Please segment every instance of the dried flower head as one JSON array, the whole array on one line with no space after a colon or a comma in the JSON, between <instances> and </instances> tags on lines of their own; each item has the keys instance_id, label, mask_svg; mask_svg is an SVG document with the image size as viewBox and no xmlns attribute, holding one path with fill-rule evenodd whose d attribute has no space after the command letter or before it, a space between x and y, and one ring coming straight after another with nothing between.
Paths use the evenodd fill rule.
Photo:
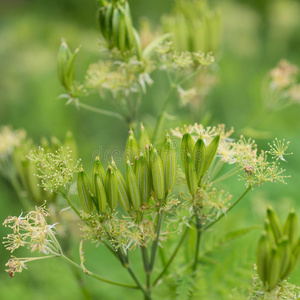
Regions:
<instances>
[{"instance_id":1,"label":"dried flower head","mask_svg":"<svg viewBox=\"0 0 300 300\"><path fill-rule=\"evenodd\" d=\"M281 89L286 87L290 85L295 82L295 77L298 73L299 72L298 68L294 65L290 64L287 60L283 60L278 63L277 67L273 69L270 71L271 81L271 87L275 89Z\"/></svg>"}]
</instances>

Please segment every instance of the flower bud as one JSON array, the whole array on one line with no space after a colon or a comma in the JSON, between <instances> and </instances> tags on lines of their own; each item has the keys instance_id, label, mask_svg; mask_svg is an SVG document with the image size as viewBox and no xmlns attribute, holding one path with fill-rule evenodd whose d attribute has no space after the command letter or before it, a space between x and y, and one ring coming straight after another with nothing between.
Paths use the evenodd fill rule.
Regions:
<instances>
[{"instance_id":1,"label":"flower bud","mask_svg":"<svg viewBox=\"0 0 300 300\"><path fill-rule=\"evenodd\" d=\"M77 189L80 201L84 211L87 213L91 213L93 210L93 205L92 194L93 196L91 184L89 179L85 172L84 172L82 168L78 174L77 187Z\"/></svg>"},{"instance_id":2,"label":"flower bud","mask_svg":"<svg viewBox=\"0 0 300 300\"><path fill-rule=\"evenodd\" d=\"M158 200L159 199L160 200L164 198L165 191L164 188L164 178L163 165L160 157L157 152L157 150L153 148L151 151L151 167L152 183L154 192Z\"/></svg>"},{"instance_id":3,"label":"flower bud","mask_svg":"<svg viewBox=\"0 0 300 300\"><path fill-rule=\"evenodd\" d=\"M126 178L127 188L129 195L130 200L135 211L137 211L141 208L142 204L142 202L139 190L138 185L137 179L134 173L131 165L129 159L126 164Z\"/></svg>"},{"instance_id":4,"label":"flower bud","mask_svg":"<svg viewBox=\"0 0 300 300\"><path fill-rule=\"evenodd\" d=\"M118 187L118 183L117 179L116 172L112 166L110 165L109 165L106 173L105 186L105 188L107 199L108 204L112 211L114 210L117 205L118 201L118 192L119 194Z\"/></svg>"}]
</instances>

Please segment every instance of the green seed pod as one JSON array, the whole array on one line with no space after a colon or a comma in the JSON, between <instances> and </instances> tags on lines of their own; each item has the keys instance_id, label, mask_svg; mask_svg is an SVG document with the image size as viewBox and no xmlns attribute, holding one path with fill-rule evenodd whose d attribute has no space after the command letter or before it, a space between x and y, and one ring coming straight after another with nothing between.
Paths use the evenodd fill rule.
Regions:
<instances>
[{"instance_id":1,"label":"green seed pod","mask_svg":"<svg viewBox=\"0 0 300 300\"><path fill-rule=\"evenodd\" d=\"M177 168L177 161L176 152L172 144L172 142L168 134L166 134L166 137L164 145L162 149L161 158L163 163L164 171L164 179L165 195L167 195L172 191L174 187L176 182Z\"/></svg>"},{"instance_id":2,"label":"green seed pod","mask_svg":"<svg viewBox=\"0 0 300 300\"><path fill-rule=\"evenodd\" d=\"M273 232L276 242L277 244L281 238L283 233L282 232L282 226L280 221L277 215L274 211L271 206L268 206L267 211L267 216L270 222L271 228Z\"/></svg>"},{"instance_id":3,"label":"green seed pod","mask_svg":"<svg viewBox=\"0 0 300 300\"><path fill-rule=\"evenodd\" d=\"M134 37L132 20L131 15L130 8L128 2L125 2L124 9L125 21L127 34L126 37L126 41L128 49L132 49L134 46Z\"/></svg>"},{"instance_id":4,"label":"green seed pod","mask_svg":"<svg viewBox=\"0 0 300 300\"><path fill-rule=\"evenodd\" d=\"M97 13L97 18L98 28L101 34L105 39L106 37L105 20L105 15L106 7L100 4Z\"/></svg>"},{"instance_id":5,"label":"green seed pod","mask_svg":"<svg viewBox=\"0 0 300 300\"><path fill-rule=\"evenodd\" d=\"M271 250L270 245L268 240L268 236L266 231L265 230L262 234L258 243L257 256L257 266L258 274L264 285L267 279L268 267L269 258L270 260Z\"/></svg>"},{"instance_id":6,"label":"green seed pod","mask_svg":"<svg viewBox=\"0 0 300 300\"><path fill-rule=\"evenodd\" d=\"M64 148L67 149L68 147L71 152L72 160L74 164L75 164L78 158L77 150L77 146L73 135L71 131L68 131L66 135L64 143Z\"/></svg>"},{"instance_id":7,"label":"green seed pod","mask_svg":"<svg viewBox=\"0 0 300 300\"><path fill-rule=\"evenodd\" d=\"M79 197L83 210L87 213L92 213L93 211L92 189L90 181L88 177L84 171L83 172L83 168L78 174L77 187L77 189Z\"/></svg>"},{"instance_id":8,"label":"green seed pod","mask_svg":"<svg viewBox=\"0 0 300 300\"><path fill-rule=\"evenodd\" d=\"M123 52L128 49L126 49L126 36L127 32L126 28L125 17L124 12L121 11L119 20L118 29L118 49L122 52Z\"/></svg>"},{"instance_id":9,"label":"green seed pod","mask_svg":"<svg viewBox=\"0 0 300 300\"><path fill-rule=\"evenodd\" d=\"M220 135L218 134L212 141L209 145L206 150L205 159L205 161L202 173L201 175L203 175L209 168L214 158L218 148L220 139Z\"/></svg>"},{"instance_id":10,"label":"green seed pod","mask_svg":"<svg viewBox=\"0 0 300 300\"><path fill-rule=\"evenodd\" d=\"M267 233L270 244L271 247L275 247L276 245L276 243L274 235L272 230L271 227L269 219L266 219L265 222L265 229Z\"/></svg>"},{"instance_id":11,"label":"green seed pod","mask_svg":"<svg viewBox=\"0 0 300 300\"><path fill-rule=\"evenodd\" d=\"M141 152L144 152L146 148L147 149L148 149L151 143L149 137L148 133L147 132L142 123L140 125L141 130L140 139L139 137L138 147Z\"/></svg>"},{"instance_id":12,"label":"green seed pod","mask_svg":"<svg viewBox=\"0 0 300 300\"><path fill-rule=\"evenodd\" d=\"M165 191L164 188L164 178L163 165L160 157L157 152L157 150L153 148L151 151L151 170L153 189L155 194L158 200L159 199L160 200L164 198Z\"/></svg>"},{"instance_id":13,"label":"green seed pod","mask_svg":"<svg viewBox=\"0 0 300 300\"><path fill-rule=\"evenodd\" d=\"M298 263L299 263L300 259L300 238L296 244L293 249L293 253L292 253L295 259L294 267L295 265L295 268Z\"/></svg>"},{"instance_id":14,"label":"green seed pod","mask_svg":"<svg viewBox=\"0 0 300 300\"><path fill-rule=\"evenodd\" d=\"M137 211L141 208L142 204L142 202L139 190L138 185L137 179L134 173L129 160L128 160L126 164L126 178L127 188L130 200L135 211Z\"/></svg>"},{"instance_id":15,"label":"green seed pod","mask_svg":"<svg viewBox=\"0 0 300 300\"><path fill-rule=\"evenodd\" d=\"M136 50L136 54L139 61L143 61L143 51L139 35L135 28L133 28L134 42L135 48Z\"/></svg>"},{"instance_id":16,"label":"green seed pod","mask_svg":"<svg viewBox=\"0 0 300 300\"><path fill-rule=\"evenodd\" d=\"M58 55L58 76L61 83L68 91L70 91L74 81L75 71L74 65L75 61L75 59L79 50L78 48L72 53L64 40L62 40Z\"/></svg>"},{"instance_id":17,"label":"green seed pod","mask_svg":"<svg viewBox=\"0 0 300 300\"><path fill-rule=\"evenodd\" d=\"M282 240L280 242L278 247L281 264L280 269L280 278L284 275L288 267L290 260L291 253L291 249L288 236L283 236Z\"/></svg>"},{"instance_id":18,"label":"green seed pod","mask_svg":"<svg viewBox=\"0 0 300 300\"><path fill-rule=\"evenodd\" d=\"M298 223L296 214L294 209L291 209L285 224L283 228L283 233L289 237L289 241L291 246L292 246L296 243L298 235Z\"/></svg>"},{"instance_id":19,"label":"green seed pod","mask_svg":"<svg viewBox=\"0 0 300 300\"><path fill-rule=\"evenodd\" d=\"M105 171L100 160L99 156L96 156L93 166L92 171L93 185L94 187L94 179L96 174L98 174L104 186L105 182Z\"/></svg>"},{"instance_id":20,"label":"green seed pod","mask_svg":"<svg viewBox=\"0 0 300 300\"><path fill-rule=\"evenodd\" d=\"M119 194L118 187L118 183L116 173L114 169L111 165L109 165L106 173L105 186L105 188L107 199L108 204L112 211L114 210L117 205L118 201L118 192Z\"/></svg>"},{"instance_id":21,"label":"green seed pod","mask_svg":"<svg viewBox=\"0 0 300 300\"><path fill-rule=\"evenodd\" d=\"M125 158L126 162L128 159L131 163L135 163L135 159L138 154L138 147L136 139L134 134L132 130L133 129L130 129L129 134L126 145L125 154Z\"/></svg>"},{"instance_id":22,"label":"green seed pod","mask_svg":"<svg viewBox=\"0 0 300 300\"><path fill-rule=\"evenodd\" d=\"M141 153L136 162L136 167L135 172L141 197L142 203L144 204L148 202L149 200L152 187L151 176L150 168L149 167L146 159L143 154L144 153Z\"/></svg>"},{"instance_id":23,"label":"green seed pod","mask_svg":"<svg viewBox=\"0 0 300 300\"><path fill-rule=\"evenodd\" d=\"M109 47L112 47L112 23L113 9L113 5L110 3L108 3L107 7L106 5L105 16L105 33L104 37L105 37L107 42L108 42Z\"/></svg>"},{"instance_id":24,"label":"green seed pod","mask_svg":"<svg viewBox=\"0 0 300 300\"><path fill-rule=\"evenodd\" d=\"M26 161L26 165L27 181L29 190L32 197L35 201L39 202L43 200L42 197L42 190L40 186L40 179L36 176L37 172L38 174L37 165L31 161L27 159Z\"/></svg>"},{"instance_id":25,"label":"green seed pod","mask_svg":"<svg viewBox=\"0 0 300 300\"><path fill-rule=\"evenodd\" d=\"M194 146L194 142L190 134L188 133L187 133L183 135L181 143L181 160L183 168L186 170L187 164L187 155L193 153Z\"/></svg>"},{"instance_id":26,"label":"green seed pod","mask_svg":"<svg viewBox=\"0 0 300 300\"><path fill-rule=\"evenodd\" d=\"M199 184L204 173L205 158L206 152L206 147L204 142L202 138L199 138L196 143L193 150L193 156L195 163L195 167L197 174L198 184Z\"/></svg>"},{"instance_id":27,"label":"green seed pod","mask_svg":"<svg viewBox=\"0 0 300 300\"><path fill-rule=\"evenodd\" d=\"M119 40L119 32L120 16L120 12L117 6L113 11L112 20L112 36L113 42L115 46L118 46Z\"/></svg>"},{"instance_id":28,"label":"green seed pod","mask_svg":"<svg viewBox=\"0 0 300 300\"><path fill-rule=\"evenodd\" d=\"M286 269L284 274L280 276L282 277L279 279L283 280L287 278L295 268L296 264L295 263L295 257L292 255L290 255L289 263Z\"/></svg>"},{"instance_id":29,"label":"green seed pod","mask_svg":"<svg viewBox=\"0 0 300 300\"><path fill-rule=\"evenodd\" d=\"M102 180L98 173L95 173L94 176L94 191L97 205L96 205L98 210L102 213L106 213L107 209L107 199L104 185Z\"/></svg>"},{"instance_id":30,"label":"green seed pod","mask_svg":"<svg viewBox=\"0 0 300 300\"><path fill-rule=\"evenodd\" d=\"M269 261L269 265L267 273L267 277L268 289L270 291L274 289L278 282L280 278L280 270L281 264L280 257L279 253L278 248L273 248L271 251L271 256Z\"/></svg>"},{"instance_id":31,"label":"green seed pod","mask_svg":"<svg viewBox=\"0 0 300 300\"><path fill-rule=\"evenodd\" d=\"M126 212L130 211L131 205L130 200L128 194L127 186L124 178L121 172L117 169L116 168L116 173L118 185L118 188L119 202L121 206Z\"/></svg>"},{"instance_id":32,"label":"green seed pod","mask_svg":"<svg viewBox=\"0 0 300 300\"><path fill-rule=\"evenodd\" d=\"M186 157L187 161L186 162L186 179L189 190L192 196L194 196L197 192L198 185L197 174L195 168L195 164L190 153L188 153Z\"/></svg>"},{"instance_id":33,"label":"green seed pod","mask_svg":"<svg viewBox=\"0 0 300 300\"><path fill-rule=\"evenodd\" d=\"M51 144L51 152L52 152L56 151L62 147L62 143L61 142L57 137L53 136L50 138Z\"/></svg>"}]
</instances>

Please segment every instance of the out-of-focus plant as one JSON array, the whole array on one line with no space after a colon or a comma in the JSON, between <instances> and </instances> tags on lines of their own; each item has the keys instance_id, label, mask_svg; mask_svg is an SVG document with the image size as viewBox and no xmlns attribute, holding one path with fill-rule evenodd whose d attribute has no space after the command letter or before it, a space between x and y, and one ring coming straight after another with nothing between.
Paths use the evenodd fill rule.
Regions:
<instances>
[{"instance_id":1,"label":"out-of-focus plant","mask_svg":"<svg viewBox=\"0 0 300 300\"><path fill-rule=\"evenodd\" d=\"M298 67L285 60L281 60L275 68L269 71L266 75L262 85L262 107L260 112L256 112L251 121L242 131L246 135L250 135L255 133L256 129L260 124L263 120L271 114L281 111L293 105L300 105L300 84L298 78L299 71Z\"/></svg>"},{"instance_id":2,"label":"out-of-focus plant","mask_svg":"<svg viewBox=\"0 0 300 300\"><path fill-rule=\"evenodd\" d=\"M68 94L63 94L59 97L67 99L67 104L73 103L78 107L109 116L122 120L130 127L135 126L137 122L137 116L142 97L147 92L147 86L152 84L151 73L155 70L161 70L167 73L170 83L170 91L162 106L158 123L155 131L153 140L155 141L158 129L162 122L162 116L170 100L174 96L173 91L177 89L182 105L195 102L190 95L191 91L183 91L191 80L201 73L202 77L198 77L198 83L206 88L197 87L197 93L203 96L208 93L208 88L216 81L208 79L202 71L214 61L212 54L206 50L196 47L192 49L176 49L170 41L172 35L168 33L157 36L150 42L147 35L146 39L149 43L143 47L141 40L146 41L139 35L146 31L138 32L133 25L128 1L122 0L116 1L99 1L99 5L97 18L101 37L100 42L102 57L99 61L90 65L86 73L85 82L81 83L74 80L75 75L74 62L77 55L78 48L73 53L63 39L58 56L58 73L61 84L66 90ZM96 93L103 99L110 97L114 110L105 110L83 103L80 98ZM160 61L164 57L164 62ZM166 66L166 57L168 62Z\"/></svg>"},{"instance_id":3,"label":"out-of-focus plant","mask_svg":"<svg viewBox=\"0 0 300 300\"><path fill-rule=\"evenodd\" d=\"M172 130L173 135L180 138L180 152L182 169L177 166L176 144L167 133L163 147L158 150L151 142L145 129L142 125L138 142L134 132L130 130L126 146L124 161L126 167L125 176L119 171L113 158L105 170L99 156L96 157L90 177L82 168L78 168L69 155L64 156L66 149L63 147L53 153L46 153L44 149L32 150L28 157L42 172L37 174L42 187L65 198L70 206L82 221L80 251L81 262L77 264L66 254L55 236L55 224L49 226L46 221L48 214L43 205L23 216L9 218L3 223L14 231L5 238L6 248L12 252L25 245L33 252L41 252L45 255L34 258L20 258L12 257L7 264L7 270L12 276L17 272L21 272L28 262L36 259L60 257L88 275L105 282L133 289L139 289L144 295L144 299L155 299L155 287L164 283L164 277L169 270L179 250L186 247L186 252L193 257L192 262L188 261L183 265L184 275L191 283L195 280L201 255L200 251L201 237L205 232L231 211L250 190L267 182L284 182L284 170L279 167L280 160L284 160L288 144L276 141L269 151L259 153L253 140L240 139L235 141L230 138L233 130L226 131L224 125L207 129L201 125L196 124L179 129ZM105 246L119 261L132 278L134 285L108 280L86 269L83 245L86 240ZM232 195L218 188L218 183L237 173L245 182L245 191L232 202ZM129 256L136 249L140 249L145 275L145 285L135 272ZM70 198L68 193L71 180L78 172L77 191L81 207ZM197 235L194 249L186 246L190 243L184 243L189 233ZM166 262L161 266L157 265L156 257L160 247ZM166 240L171 236L177 240L174 250L169 249ZM191 297L196 289L195 285L190 285L187 295ZM230 167L225 174L220 172L224 164ZM268 154L274 161L268 161Z\"/></svg>"}]
</instances>

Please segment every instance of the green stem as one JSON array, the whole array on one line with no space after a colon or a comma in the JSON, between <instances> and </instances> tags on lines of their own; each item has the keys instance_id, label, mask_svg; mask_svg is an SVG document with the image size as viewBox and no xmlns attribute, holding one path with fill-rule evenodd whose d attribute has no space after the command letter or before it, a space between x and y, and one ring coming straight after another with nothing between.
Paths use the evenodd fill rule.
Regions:
<instances>
[{"instance_id":1,"label":"green stem","mask_svg":"<svg viewBox=\"0 0 300 300\"><path fill-rule=\"evenodd\" d=\"M160 209L159 212L157 226L157 232L155 240L153 242L152 246L151 257L149 267L149 271L152 272L154 267L157 250L158 246L160 233L162 224L163 216L163 210Z\"/></svg>"},{"instance_id":2,"label":"green stem","mask_svg":"<svg viewBox=\"0 0 300 300\"><path fill-rule=\"evenodd\" d=\"M69 197L67 195L63 195L64 197L68 202L70 206L79 217L81 220L82 218L79 211L78 210L73 204Z\"/></svg>"},{"instance_id":3,"label":"green stem","mask_svg":"<svg viewBox=\"0 0 300 300\"><path fill-rule=\"evenodd\" d=\"M235 207L246 194L250 191L251 187L250 185L239 198L230 206L226 212L227 213L222 213L217 219L205 226L204 225L203 231L204 231L211 227L212 226L221 219L231 210Z\"/></svg>"},{"instance_id":4,"label":"green stem","mask_svg":"<svg viewBox=\"0 0 300 300\"><path fill-rule=\"evenodd\" d=\"M193 267L192 269L194 274L193 274L195 277L196 273L198 266L199 255L200 249L201 237L202 233L201 229L197 229L197 237L196 241L195 254Z\"/></svg>"},{"instance_id":5,"label":"green stem","mask_svg":"<svg viewBox=\"0 0 300 300\"><path fill-rule=\"evenodd\" d=\"M144 269L146 276L146 282L147 290L149 291L151 287L150 277L149 266L148 254L147 247L143 246L141 246L141 250L143 263Z\"/></svg>"},{"instance_id":6,"label":"green stem","mask_svg":"<svg viewBox=\"0 0 300 300\"><path fill-rule=\"evenodd\" d=\"M32 205L27 197L27 196L24 195L24 191L23 191L19 182L16 176L12 175L13 176L9 176L9 179L12 186L15 191L16 192L19 199L23 207L26 211L30 211L32 209Z\"/></svg>"},{"instance_id":7,"label":"green stem","mask_svg":"<svg viewBox=\"0 0 300 300\"><path fill-rule=\"evenodd\" d=\"M88 275L96 279L113 285L120 286L133 289L138 289L139 287L122 283L115 282L110 280L108 280L100 276L89 271L84 271L81 266L76 263L63 254L61 254L60 257L62 258L72 265L78 269L82 271Z\"/></svg>"},{"instance_id":8,"label":"green stem","mask_svg":"<svg viewBox=\"0 0 300 300\"><path fill-rule=\"evenodd\" d=\"M187 226L183 234L174 251L170 258L166 264L164 268L158 276L153 283L153 287L155 287L158 283L159 281L167 271L169 267L173 261L177 254L188 232L190 228L188 227Z\"/></svg>"},{"instance_id":9,"label":"green stem","mask_svg":"<svg viewBox=\"0 0 300 300\"><path fill-rule=\"evenodd\" d=\"M93 112L104 115L116 118L120 120L125 121L125 118L119 113L107 110L100 109L86 104L80 103L79 102L79 107L80 107Z\"/></svg>"},{"instance_id":10,"label":"green stem","mask_svg":"<svg viewBox=\"0 0 300 300\"><path fill-rule=\"evenodd\" d=\"M163 121L164 116L167 106L171 99L172 94L176 86L175 84L171 84L171 86L168 94L163 104L161 109L157 120L156 123L152 140L152 141L154 145L158 136L158 133Z\"/></svg>"}]
</instances>

